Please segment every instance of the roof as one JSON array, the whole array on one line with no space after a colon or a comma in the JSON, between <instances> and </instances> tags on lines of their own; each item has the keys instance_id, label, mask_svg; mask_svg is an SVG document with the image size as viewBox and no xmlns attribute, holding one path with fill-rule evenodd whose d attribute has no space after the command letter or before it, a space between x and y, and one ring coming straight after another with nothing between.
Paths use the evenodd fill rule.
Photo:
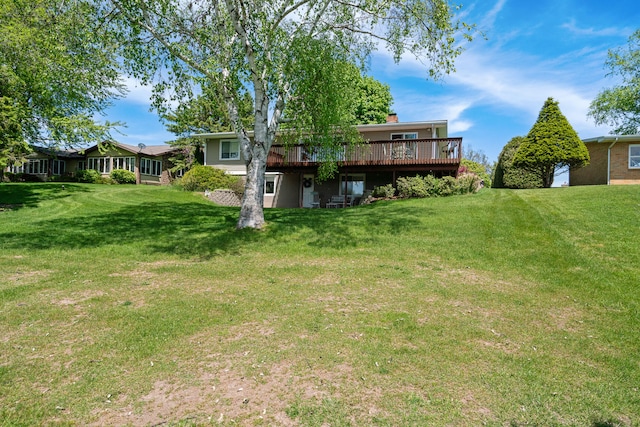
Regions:
<instances>
[{"instance_id":1,"label":"roof","mask_svg":"<svg viewBox=\"0 0 640 427\"><path fill-rule=\"evenodd\" d=\"M397 130L408 129L412 129L425 127L446 127L448 122L445 120L436 120L432 121L404 122L398 122L378 124L366 124L356 125L356 127L360 132L371 131ZM216 138L220 139L227 138L236 138L237 134L234 132L218 132L216 133L206 133L194 134L193 137L208 138ZM253 137L253 131L248 131L247 133L249 137Z\"/></svg>"},{"instance_id":2,"label":"roof","mask_svg":"<svg viewBox=\"0 0 640 427\"><path fill-rule=\"evenodd\" d=\"M590 143L604 143L625 142L640 141L640 134L636 134L634 135L610 135L591 138L584 139L582 140L585 144Z\"/></svg>"},{"instance_id":3,"label":"roof","mask_svg":"<svg viewBox=\"0 0 640 427\"><path fill-rule=\"evenodd\" d=\"M84 157L76 150L61 150L53 148L36 146L31 146L32 149L37 152L56 157L79 158Z\"/></svg>"},{"instance_id":4,"label":"roof","mask_svg":"<svg viewBox=\"0 0 640 427\"><path fill-rule=\"evenodd\" d=\"M110 144L120 149L136 154L143 154L151 156L160 156L172 152L178 149L168 145L157 145L147 146L143 144L139 144L138 146L134 146L122 143L116 142L104 142ZM98 149L98 144L85 150L85 152L90 152L94 151Z\"/></svg>"}]
</instances>

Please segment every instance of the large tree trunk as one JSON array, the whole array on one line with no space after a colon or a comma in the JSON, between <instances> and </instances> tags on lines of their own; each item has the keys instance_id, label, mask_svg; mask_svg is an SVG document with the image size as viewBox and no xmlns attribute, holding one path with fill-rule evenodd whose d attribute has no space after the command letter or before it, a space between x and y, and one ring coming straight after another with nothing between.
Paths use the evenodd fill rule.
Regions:
<instances>
[{"instance_id":1,"label":"large tree trunk","mask_svg":"<svg viewBox=\"0 0 640 427\"><path fill-rule=\"evenodd\" d=\"M265 224L263 207L264 199L264 186L267 158L274 136L269 130L268 121L268 97L260 82L256 81L255 98L255 112L254 135L253 142L245 132L241 132L240 138L242 151L246 162L247 173L244 193L237 228L252 228L259 229Z\"/></svg>"},{"instance_id":2,"label":"large tree trunk","mask_svg":"<svg viewBox=\"0 0 640 427\"><path fill-rule=\"evenodd\" d=\"M543 184L544 188L549 188L552 186L554 178L555 169L555 165L551 166L547 165L543 167Z\"/></svg>"},{"instance_id":3,"label":"large tree trunk","mask_svg":"<svg viewBox=\"0 0 640 427\"><path fill-rule=\"evenodd\" d=\"M245 228L261 228L265 223L263 210L264 194L264 185L267 154L262 147L254 146L253 154L251 160L247 165L247 172L245 188L241 206L240 214L237 226L238 229Z\"/></svg>"}]
</instances>

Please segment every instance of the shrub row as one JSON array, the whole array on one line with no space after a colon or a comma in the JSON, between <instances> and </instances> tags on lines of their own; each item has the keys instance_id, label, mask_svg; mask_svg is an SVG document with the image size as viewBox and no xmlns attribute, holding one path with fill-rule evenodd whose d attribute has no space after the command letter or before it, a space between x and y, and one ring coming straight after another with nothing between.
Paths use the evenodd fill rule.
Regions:
<instances>
[{"instance_id":1,"label":"shrub row","mask_svg":"<svg viewBox=\"0 0 640 427\"><path fill-rule=\"evenodd\" d=\"M38 176L25 173L17 173L5 172L2 178L3 182L43 182L43 179Z\"/></svg>"},{"instance_id":2,"label":"shrub row","mask_svg":"<svg viewBox=\"0 0 640 427\"><path fill-rule=\"evenodd\" d=\"M397 189L390 184L373 188L372 197L379 198L393 198L397 191L398 198L416 198L439 197L472 193L477 192L482 186L482 180L478 175L466 173L461 175L457 178L450 176L439 178L429 175L423 176L417 175L413 177L401 177L396 180Z\"/></svg>"},{"instance_id":3,"label":"shrub row","mask_svg":"<svg viewBox=\"0 0 640 427\"><path fill-rule=\"evenodd\" d=\"M212 191L218 189L229 189L233 191L237 194L242 194L243 190L243 182L241 178L235 176L229 175L223 170L207 166L196 165L184 174L179 184L187 191Z\"/></svg>"},{"instance_id":4,"label":"shrub row","mask_svg":"<svg viewBox=\"0 0 640 427\"><path fill-rule=\"evenodd\" d=\"M109 177L105 177L95 170L82 170L77 172L75 176L53 176L46 178L47 181L62 182L74 182L87 183L110 184L136 184L136 177L134 173L127 170L117 169L112 171ZM15 173L5 172L3 178L4 182L41 182L45 181L42 176L24 173Z\"/></svg>"}]
</instances>

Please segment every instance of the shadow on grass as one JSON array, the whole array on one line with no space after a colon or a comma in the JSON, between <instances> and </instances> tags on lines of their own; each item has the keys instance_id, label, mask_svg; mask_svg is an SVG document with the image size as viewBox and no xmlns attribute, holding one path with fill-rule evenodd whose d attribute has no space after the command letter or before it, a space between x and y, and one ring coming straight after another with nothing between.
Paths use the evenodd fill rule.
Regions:
<instances>
[{"instance_id":1,"label":"shadow on grass","mask_svg":"<svg viewBox=\"0 0 640 427\"><path fill-rule=\"evenodd\" d=\"M336 210L314 209L269 209L264 212L268 225L265 230L235 230L239 209L199 203L172 203L163 201L124 206L108 213L60 217L35 223L33 229L22 232L0 232L1 246L7 249L37 250L50 249L79 249L118 244L129 245L138 245L146 252L175 254L183 256L206 258L226 254L238 254L246 247L277 242L287 243L294 234L302 235L303 242L295 245L340 249L375 243L377 234L407 233L414 227L419 216L427 213L424 208L400 206L404 203Z\"/></svg>"},{"instance_id":2,"label":"shadow on grass","mask_svg":"<svg viewBox=\"0 0 640 427\"><path fill-rule=\"evenodd\" d=\"M26 207L34 207L46 200L58 199L68 197L74 193L91 191L85 186L72 183L21 183L17 184L5 183L0 185L0 206L4 206L9 209L14 210Z\"/></svg>"}]
</instances>

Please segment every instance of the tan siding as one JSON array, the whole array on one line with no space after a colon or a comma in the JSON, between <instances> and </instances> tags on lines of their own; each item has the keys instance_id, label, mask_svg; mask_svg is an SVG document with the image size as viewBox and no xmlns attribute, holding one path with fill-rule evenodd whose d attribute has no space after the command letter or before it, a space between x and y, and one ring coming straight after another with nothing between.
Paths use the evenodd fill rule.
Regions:
<instances>
[{"instance_id":1,"label":"tan siding","mask_svg":"<svg viewBox=\"0 0 640 427\"><path fill-rule=\"evenodd\" d=\"M375 141L390 140L391 138L391 134L404 133L417 133L419 139L425 139L432 138L432 132L430 128L420 128L412 127L414 128L399 129L379 131L363 131L362 135L365 140ZM441 128L436 128L436 130L438 137L446 137L446 131Z\"/></svg>"},{"instance_id":2,"label":"tan siding","mask_svg":"<svg viewBox=\"0 0 640 427\"><path fill-rule=\"evenodd\" d=\"M637 145L640 141L632 144L626 143L618 143L611 149L611 175L610 180L611 184L640 184L640 169L629 169L629 145Z\"/></svg>"},{"instance_id":3,"label":"tan siding","mask_svg":"<svg viewBox=\"0 0 640 427\"><path fill-rule=\"evenodd\" d=\"M296 173L291 173L289 174L283 174L278 177L278 182L275 195L272 202L272 207L285 208L292 208L299 207L300 187L300 175Z\"/></svg>"},{"instance_id":4,"label":"tan siding","mask_svg":"<svg viewBox=\"0 0 640 427\"><path fill-rule=\"evenodd\" d=\"M240 160L220 160L220 139L206 139L206 153L205 164L208 166L212 166L235 174L242 173L246 173L246 167L243 158L242 153L240 153ZM226 140L233 138L222 138Z\"/></svg>"}]
</instances>

